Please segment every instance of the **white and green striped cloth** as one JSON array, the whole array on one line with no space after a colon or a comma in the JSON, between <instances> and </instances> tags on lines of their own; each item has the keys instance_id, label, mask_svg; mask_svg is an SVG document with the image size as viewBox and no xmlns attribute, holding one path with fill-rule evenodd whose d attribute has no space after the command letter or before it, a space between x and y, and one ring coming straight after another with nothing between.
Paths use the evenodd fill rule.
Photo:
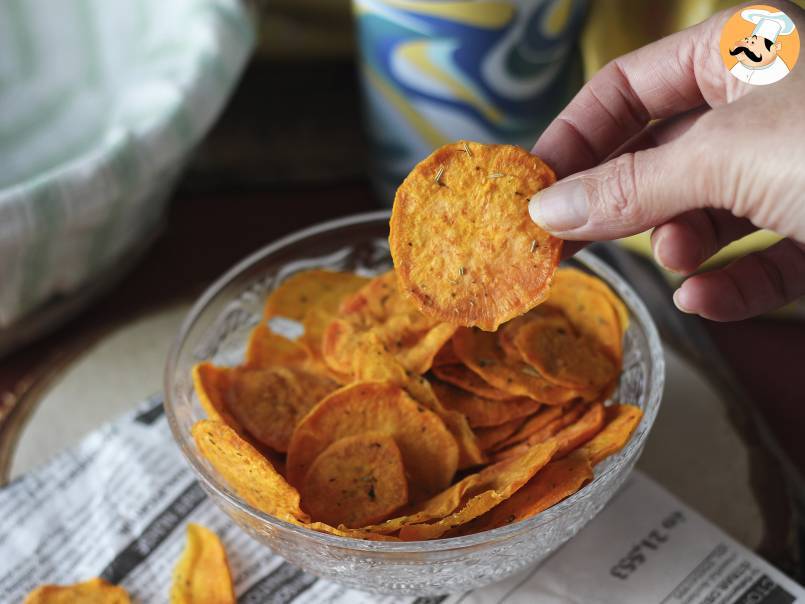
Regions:
<instances>
[{"instance_id":1,"label":"white and green striped cloth","mask_svg":"<svg viewBox=\"0 0 805 604\"><path fill-rule=\"evenodd\" d=\"M0 329L7 328L59 295L68 295L120 261L158 226L169 191L188 155L219 114L255 43L254 23L244 5L237 0L0 0Z\"/></svg>"}]
</instances>

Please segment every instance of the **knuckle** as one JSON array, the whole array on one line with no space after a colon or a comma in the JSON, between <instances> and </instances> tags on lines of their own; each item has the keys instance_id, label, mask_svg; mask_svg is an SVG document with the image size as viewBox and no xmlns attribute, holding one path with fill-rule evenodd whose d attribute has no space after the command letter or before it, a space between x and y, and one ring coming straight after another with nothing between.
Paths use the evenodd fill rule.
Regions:
<instances>
[{"instance_id":1,"label":"knuckle","mask_svg":"<svg viewBox=\"0 0 805 604\"><path fill-rule=\"evenodd\" d=\"M609 162L600 177L601 181L595 189L596 193L592 201L593 209L605 222L639 222L643 217L644 212L638 200L638 190L635 163L635 153L626 153Z\"/></svg>"},{"instance_id":2,"label":"knuckle","mask_svg":"<svg viewBox=\"0 0 805 604\"><path fill-rule=\"evenodd\" d=\"M734 120L718 111L710 111L701 116L678 142L688 178L680 187L687 189L686 193L695 197L699 206L729 209L735 213L735 205L740 188L745 185L746 171L742 170L736 154L725 154L724 149L744 146L736 137Z\"/></svg>"}]
</instances>

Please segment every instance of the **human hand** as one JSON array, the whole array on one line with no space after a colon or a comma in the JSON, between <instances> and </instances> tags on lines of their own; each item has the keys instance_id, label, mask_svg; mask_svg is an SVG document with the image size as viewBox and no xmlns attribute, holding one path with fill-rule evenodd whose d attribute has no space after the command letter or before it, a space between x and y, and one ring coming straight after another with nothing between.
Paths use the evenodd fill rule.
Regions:
<instances>
[{"instance_id":1,"label":"human hand","mask_svg":"<svg viewBox=\"0 0 805 604\"><path fill-rule=\"evenodd\" d=\"M800 64L778 83L757 87L739 81L727 72L719 53L720 30L736 6L701 23L616 59L594 76L546 130L533 151L555 169L560 181L532 198L529 209L535 222L558 237L574 241L565 247L574 252L582 241L616 239L654 227L651 240L656 260L670 270L689 275L720 248L758 228L770 229L785 238L767 249L742 257L725 268L690 276L673 295L679 309L718 321L738 320L762 313L805 295L805 66ZM805 28L805 11L790 3L777 3L802 32Z\"/></svg>"}]
</instances>

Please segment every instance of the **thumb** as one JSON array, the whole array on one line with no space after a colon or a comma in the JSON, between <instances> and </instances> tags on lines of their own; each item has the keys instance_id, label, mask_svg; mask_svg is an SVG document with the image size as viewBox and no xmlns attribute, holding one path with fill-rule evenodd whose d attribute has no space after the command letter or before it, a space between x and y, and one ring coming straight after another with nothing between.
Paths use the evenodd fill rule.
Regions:
<instances>
[{"instance_id":1,"label":"thumb","mask_svg":"<svg viewBox=\"0 0 805 604\"><path fill-rule=\"evenodd\" d=\"M704 202L709 196L703 189L709 185L701 179L702 166L689 151L685 152L674 142L662 146L621 155L592 169L577 173L556 183L533 196L529 204L529 212L533 221L546 230L563 239L578 240L609 240L642 232Z\"/></svg>"}]
</instances>

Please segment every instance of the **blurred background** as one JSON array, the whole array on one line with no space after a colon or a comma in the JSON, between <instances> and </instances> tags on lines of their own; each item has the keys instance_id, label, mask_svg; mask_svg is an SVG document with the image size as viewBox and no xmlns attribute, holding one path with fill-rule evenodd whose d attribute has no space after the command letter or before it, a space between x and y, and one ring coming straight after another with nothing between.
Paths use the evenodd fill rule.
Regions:
<instances>
[{"instance_id":1,"label":"blurred background","mask_svg":"<svg viewBox=\"0 0 805 604\"><path fill-rule=\"evenodd\" d=\"M395 188L410 168L433 148L457 138L531 146L543 129L591 76L612 58L698 22L734 3L717 0L269 0L260 3L237 0L0 0L0 481L28 469L161 387L161 372L167 350L189 305L212 281L239 259L287 233L331 218L390 206ZM790 569L794 558L790 504L776 495L799 485L770 488L779 472L804 476L805 380L801 367L805 327L800 306L774 316L728 325L683 322L670 304L670 289L657 295L651 311L666 338L704 373L729 382L727 399L751 400L751 412L726 402L717 414L751 454L752 475L734 479L752 486L766 522L750 540ZM736 253L768 245L775 236L762 232L732 245L712 261L724 262ZM622 243L639 258L649 253L646 235ZM620 267L636 285L648 282L631 259ZM762 419L762 438L746 426ZM724 501L696 502L717 512ZM672 278L647 265L664 285ZM686 388L692 374L685 373L675 383ZM734 527L749 526L747 519L735 516ZM679 396L696 399L696 389Z\"/></svg>"}]
</instances>

